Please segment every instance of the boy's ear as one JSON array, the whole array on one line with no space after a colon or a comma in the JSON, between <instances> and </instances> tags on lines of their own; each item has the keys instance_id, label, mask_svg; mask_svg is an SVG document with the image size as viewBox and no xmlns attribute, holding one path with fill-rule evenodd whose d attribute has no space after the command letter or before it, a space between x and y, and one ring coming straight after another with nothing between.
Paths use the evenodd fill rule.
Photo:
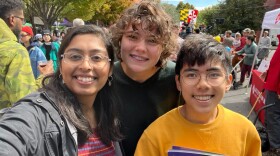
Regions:
<instances>
[{"instance_id":1,"label":"boy's ear","mask_svg":"<svg viewBox=\"0 0 280 156\"><path fill-rule=\"evenodd\" d=\"M176 75L175 78L176 85L178 90L181 91L181 86L179 78L180 78L179 75Z\"/></svg>"},{"instance_id":2,"label":"boy's ear","mask_svg":"<svg viewBox=\"0 0 280 156\"><path fill-rule=\"evenodd\" d=\"M231 87L232 83L232 79L233 79L231 74L227 77L226 84L227 82L226 87L226 91L229 91Z\"/></svg>"}]
</instances>

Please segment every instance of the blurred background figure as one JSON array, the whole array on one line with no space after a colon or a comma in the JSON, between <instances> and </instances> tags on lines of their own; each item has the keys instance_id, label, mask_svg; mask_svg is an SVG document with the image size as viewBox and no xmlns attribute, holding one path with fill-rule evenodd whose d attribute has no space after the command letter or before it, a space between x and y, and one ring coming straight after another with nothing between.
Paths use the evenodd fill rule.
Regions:
<instances>
[{"instance_id":1,"label":"blurred background figure","mask_svg":"<svg viewBox=\"0 0 280 156\"><path fill-rule=\"evenodd\" d=\"M171 61L176 62L177 58L177 55L181 47L183 42L184 42L184 39L183 39L179 36L180 32L180 27L178 25L174 24L173 27L172 27L175 34L177 38L178 46L175 51L171 54L169 58L170 58Z\"/></svg>"},{"instance_id":2,"label":"blurred background figure","mask_svg":"<svg viewBox=\"0 0 280 156\"><path fill-rule=\"evenodd\" d=\"M28 50L29 54L30 61L33 73L33 74L36 80L39 77L40 73L40 71L38 69L38 61L47 61L45 56L41 49L38 46L36 42L32 42L33 33L32 28L28 26L24 26L22 29L20 36L20 40L24 47Z\"/></svg>"},{"instance_id":3,"label":"blurred background figure","mask_svg":"<svg viewBox=\"0 0 280 156\"><path fill-rule=\"evenodd\" d=\"M57 61L58 59L57 60L57 55L60 45L56 42L52 42L51 35L51 34L50 30L43 30L43 44L40 48L43 52L44 53L46 58L48 61L51 60L53 61L53 67L54 71L56 71L58 67Z\"/></svg>"},{"instance_id":4,"label":"blurred background figure","mask_svg":"<svg viewBox=\"0 0 280 156\"><path fill-rule=\"evenodd\" d=\"M61 44L60 31L56 29L57 30L54 30L51 37L52 37L52 41L54 42L58 42L56 43Z\"/></svg>"},{"instance_id":5,"label":"blurred background figure","mask_svg":"<svg viewBox=\"0 0 280 156\"><path fill-rule=\"evenodd\" d=\"M231 30L227 30L225 33L225 35L223 39L222 43L226 48L226 46L231 47L232 47L233 42L234 40L235 39L231 36L232 32Z\"/></svg>"},{"instance_id":6,"label":"blurred background figure","mask_svg":"<svg viewBox=\"0 0 280 156\"><path fill-rule=\"evenodd\" d=\"M260 38L260 41L258 47L259 48L258 51L258 56L257 54L258 59L260 59L257 65L259 66L261 62L264 58L268 57L269 51L269 49L271 45L271 40L269 36L267 35L269 34L268 31L264 31L263 33L263 37Z\"/></svg>"},{"instance_id":7,"label":"blurred background figure","mask_svg":"<svg viewBox=\"0 0 280 156\"><path fill-rule=\"evenodd\" d=\"M84 21L82 19L78 18L77 18L73 20L73 27L84 25L85 25Z\"/></svg>"},{"instance_id":8,"label":"blurred background figure","mask_svg":"<svg viewBox=\"0 0 280 156\"><path fill-rule=\"evenodd\" d=\"M43 43L41 42L43 41L42 34L36 34L33 39L33 43L37 45L36 46L40 47Z\"/></svg>"}]
</instances>

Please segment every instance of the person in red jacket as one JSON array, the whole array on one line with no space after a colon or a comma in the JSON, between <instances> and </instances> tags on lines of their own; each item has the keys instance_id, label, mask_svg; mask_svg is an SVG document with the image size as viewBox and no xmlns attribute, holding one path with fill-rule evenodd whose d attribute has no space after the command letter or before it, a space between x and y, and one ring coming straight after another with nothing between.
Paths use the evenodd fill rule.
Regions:
<instances>
[{"instance_id":1,"label":"person in red jacket","mask_svg":"<svg viewBox=\"0 0 280 156\"><path fill-rule=\"evenodd\" d=\"M264 88L266 91L266 98L265 103L266 105L274 103L276 104L266 109L265 118L265 123L267 130L270 143L270 149L269 151L270 155L274 156L279 156L280 154L280 102L280 62L279 64L280 56L280 46L279 44L270 62L270 66L269 66L268 70L261 75L262 78L266 78ZM280 34L277 35L278 39L279 41L280 39Z\"/></svg>"}]
</instances>

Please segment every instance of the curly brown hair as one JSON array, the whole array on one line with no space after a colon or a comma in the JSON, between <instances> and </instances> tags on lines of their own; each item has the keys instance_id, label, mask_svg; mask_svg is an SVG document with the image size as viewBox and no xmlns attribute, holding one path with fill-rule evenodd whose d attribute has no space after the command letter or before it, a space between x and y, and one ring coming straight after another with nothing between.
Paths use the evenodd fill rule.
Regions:
<instances>
[{"instance_id":1,"label":"curly brown hair","mask_svg":"<svg viewBox=\"0 0 280 156\"><path fill-rule=\"evenodd\" d=\"M112 37L112 41L116 49L117 54L116 55L120 61L122 61L120 53L120 44L122 37L124 34L126 29L130 26L133 28L135 28L137 24L142 26L141 28L149 33L155 32L156 37L159 42L163 47L163 51L162 52L159 60L155 66L160 68L166 64L168 58L177 47L178 45L175 34L172 30L173 23L170 17L161 7L158 3L145 0L140 2L133 5L125 10L115 25L111 27Z\"/></svg>"}]
</instances>

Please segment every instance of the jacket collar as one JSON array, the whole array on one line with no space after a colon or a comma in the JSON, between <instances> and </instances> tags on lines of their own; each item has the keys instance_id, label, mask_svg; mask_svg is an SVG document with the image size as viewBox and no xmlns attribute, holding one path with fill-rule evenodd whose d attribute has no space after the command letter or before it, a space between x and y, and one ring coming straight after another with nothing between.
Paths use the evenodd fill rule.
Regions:
<instances>
[{"instance_id":1,"label":"jacket collar","mask_svg":"<svg viewBox=\"0 0 280 156\"><path fill-rule=\"evenodd\" d=\"M17 38L12 31L5 22L6 21L3 21L0 17L0 43L2 43L8 41L13 41L17 42Z\"/></svg>"}]
</instances>

